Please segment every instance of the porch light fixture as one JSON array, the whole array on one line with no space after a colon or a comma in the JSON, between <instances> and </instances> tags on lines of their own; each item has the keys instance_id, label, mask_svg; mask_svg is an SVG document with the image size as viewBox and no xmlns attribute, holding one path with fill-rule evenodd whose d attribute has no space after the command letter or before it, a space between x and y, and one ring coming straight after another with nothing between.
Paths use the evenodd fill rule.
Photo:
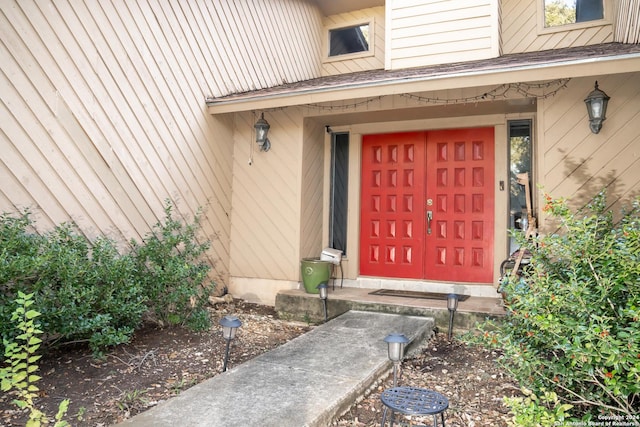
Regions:
<instances>
[{"instance_id":1,"label":"porch light fixture","mask_svg":"<svg viewBox=\"0 0 640 427\"><path fill-rule=\"evenodd\" d=\"M388 357L393 363L393 386L396 387L398 378L398 371L404 355L405 346L409 341L407 337L403 334L397 333L390 333L384 340L388 345Z\"/></svg>"},{"instance_id":2,"label":"porch light fixture","mask_svg":"<svg viewBox=\"0 0 640 427\"><path fill-rule=\"evenodd\" d=\"M227 366L229 354L230 345L231 341L235 338L237 328L239 328L243 323L235 316L229 316L229 315L222 318L219 323L222 327L222 331L223 337L226 341L226 345L225 356L223 366L223 372L227 371Z\"/></svg>"},{"instance_id":3,"label":"porch light fixture","mask_svg":"<svg viewBox=\"0 0 640 427\"><path fill-rule=\"evenodd\" d=\"M270 127L269 123L264 119L264 113L261 113L261 117L254 125L256 136L256 142L259 146L261 151L269 151L271 145L268 136L267 138Z\"/></svg>"},{"instance_id":4,"label":"porch light fixture","mask_svg":"<svg viewBox=\"0 0 640 427\"><path fill-rule=\"evenodd\" d=\"M458 299L459 299L457 294L447 294L447 308L449 312L450 317L449 318L448 339L451 340L452 336L453 323L455 312L458 306Z\"/></svg>"},{"instance_id":5,"label":"porch light fixture","mask_svg":"<svg viewBox=\"0 0 640 427\"><path fill-rule=\"evenodd\" d=\"M589 117L591 133L598 134L602 127L602 123L606 118L606 110L610 97L606 95L606 93L599 89L597 80L596 82L594 90L590 93L584 101L586 105Z\"/></svg>"},{"instance_id":6,"label":"porch light fixture","mask_svg":"<svg viewBox=\"0 0 640 427\"><path fill-rule=\"evenodd\" d=\"M322 301L323 305L324 321L326 324L327 320L327 306L328 290L328 286L326 282L322 282L316 287L319 291L319 296Z\"/></svg>"}]
</instances>

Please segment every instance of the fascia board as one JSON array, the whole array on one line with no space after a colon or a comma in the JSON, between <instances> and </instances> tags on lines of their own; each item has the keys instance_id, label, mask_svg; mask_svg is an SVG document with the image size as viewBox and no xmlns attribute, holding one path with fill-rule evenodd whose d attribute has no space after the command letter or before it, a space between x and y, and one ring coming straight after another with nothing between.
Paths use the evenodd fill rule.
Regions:
<instances>
[{"instance_id":1,"label":"fascia board","mask_svg":"<svg viewBox=\"0 0 640 427\"><path fill-rule=\"evenodd\" d=\"M640 55L635 53L613 57L602 57L556 62L542 65L537 64L486 70L473 70L451 74L392 79L383 79L378 81L347 84L316 88L299 89L294 91L259 95L248 94L244 97L207 101L209 114L217 114L257 110L266 110L270 109L380 96L453 89L534 81L539 81L563 78L575 78L591 76L627 73L640 71Z\"/></svg>"}]
</instances>

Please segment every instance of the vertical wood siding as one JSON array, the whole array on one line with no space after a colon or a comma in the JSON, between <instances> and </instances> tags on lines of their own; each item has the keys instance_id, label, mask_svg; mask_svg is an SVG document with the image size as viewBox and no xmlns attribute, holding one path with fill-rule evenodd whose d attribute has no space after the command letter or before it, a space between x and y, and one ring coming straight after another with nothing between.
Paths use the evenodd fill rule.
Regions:
<instances>
[{"instance_id":1,"label":"vertical wood siding","mask_svg":"<svg viewBox=\"0 0 640 427\"><path fill-rule=\"evenodd\" d=\"M617 9L615 27L614 42L640 44L640 0L619 0Z\"/></svg>"},{"instance_id":2,"label":"vertical wood siding","mask_svg":"<svg viewBox=\"0 0 640 427\"><path fill-rule=\"evenodd\" d=\"M542 172L540 176L545 191L556 197L568 197L574 207L584 206L598 191L606 187L608 191L608 201L615 212L619 211L620 204L640 194L640 128L637 124L640 120L640 73L635 73L572 80L565 91L552 98L542 101L539 107L540 157ZM587 113L583 100L593 88L595 78L597 78L599 85L611 98L608 108L607 117L599 134L594 134L589 130Z\"/></svg>"},{"instance_id":3,"label":"vertical wood siding","mask_svg":"<svg viewBox=\"0 0 640 427\"><path fill-rule=\"evenodd\" d=\"M203 232L214 241L209 255L217 282L227 282L230 256L232 171L234 116L211 116L206 111L205 98L317 77L320 73L321 16L313 3L284 0L226 2L198 0L181 1L141 0L72 1L66 0L0 0L0 212L31 208L41 230L72 219L89 238L105 233L125 243L130 238L140 239L162 217L164 200L173 199L178 214L190 220L199 206L206 209ZM274 277L291 275L289 271L285 274L273 273Z\"/></svg>"},{"instance_id":4,"label":"vertical wood siding","mask_svg":"<svg viewBox=\"0 0 640 427\"><path fill-rule=\"evenodd\" d=\"M502 0L501 15L502 24L501 37L503 54L519 53L604 43L613 41L613 16L608 16L611 23L575 28L568 26L564 29L558 26L556 30L541 29L542 0ZM609 15L616 9L614 5L607 7L606 12L610 11ZM611 2L605 2L606 6Z\"/></svg>"},{"instance_id":5,"label":"vertical wood siding","mask_svg":"<svg viewBox=\"0 0 640 427\"><path fill-rule=\"evenodd\" d=\"M386 69L395 69L497 57L499 53L499 9L497 0L487 0L472 2L461 0L442 1L434 0L387 0L387 45Z\"/></svg>"},{"instance_id":6,"label":"vertical wood siding","mask_svg":"<svg viewBox=\"0 0 640 427\"><path fill-rule=\"evenodd\" d=\"M322 75L331 75L371 70L384 68L385 42L385 11L384 7L374 7L326 17L323 19L322 51L321 55L325 60L322 66ZM373 38L371 43L373 46L373 55L354 59L346 59L342 60L335 58L327 60L328 44L328 34L329 28L333 28L352 25L355 22L364 22L371 19L372 17L374 22Z\"/></svg>"}]
</instances>

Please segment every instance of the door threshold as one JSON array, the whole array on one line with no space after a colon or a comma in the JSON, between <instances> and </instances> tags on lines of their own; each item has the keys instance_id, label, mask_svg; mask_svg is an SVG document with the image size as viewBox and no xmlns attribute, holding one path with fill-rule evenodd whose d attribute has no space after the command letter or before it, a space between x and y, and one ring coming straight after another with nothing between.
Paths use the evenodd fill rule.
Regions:
<instances>
[{"instance_id":1,"label":"door threshold","mask_svg":"<svg viewBox=\"0 0 640 427\"><path fill-rule=\"evenodd\" d=\"M330 281L329 286L341 287L360 288L374 290L384 289L395 290L425 292L446 294L453 293L460 295L468 295L473 297L494 298L498 298L499 296L496 286L485 283L463 283L439 282L411 279L387 278L365 277L359 277L356 279L349 279L345 278L341 281L340 277Z\"/></svg>"}]
</instances>

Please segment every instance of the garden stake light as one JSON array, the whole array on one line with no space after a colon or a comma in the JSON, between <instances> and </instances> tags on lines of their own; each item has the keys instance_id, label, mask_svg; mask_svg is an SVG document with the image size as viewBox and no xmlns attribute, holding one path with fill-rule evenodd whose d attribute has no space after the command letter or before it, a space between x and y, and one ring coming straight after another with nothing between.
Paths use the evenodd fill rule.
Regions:
<instances>
[{"instance_id":1,"label":"garden stake light","mask_svg":"<svg viewBox=\"0 0 640 427\"><path fill-rule=\"evenodd\" d=\"M316 287L319 291L319 296L322 301L323 305L324 319L325 324L327 321L327 306L328 290L328 286L326 282L322 282Z\"/></svg>"},{"instance_id":2,"label":"garden stake light","mask_svg":"<svg viewBox=\"0 0 640 427\"><path fill-rule=\"evenodd\" d=\"M235 338L236 331L243 323L235 316L228 316L223 317L219 322L222 327L223 338L224 338L226 342L226 346L225 355L223 366L223 372L227 371L227 366L229 354L230 345L231 341Z\"/></svg>"},{"instance_id":3,"label":"garden stake light","mask_svg":"<svg viewBox=\"0 0 640 427\"><path fill-rule=\"evenodd\" d=\"M451 340L452 336L453 322L456 309L457 311L458 301L458 294L449 294L447 297L447 309L448 307L450 317L449 318L448 339Z\"/></svg>"},{"instance_id":4,"label":"garden stake light","mask_svg":"<svg viewBox=\"0 0 640 427\"><path fill-rule=\"evenodd\" d=\"M400 364L404 356L404 352L405 346L409 341L407 337L403 334L395 333L390 333L384 340L388 345L388 357L393 363L393 386L396 387L398 378L398 372Z\"/></svg>"}]
</instances>

